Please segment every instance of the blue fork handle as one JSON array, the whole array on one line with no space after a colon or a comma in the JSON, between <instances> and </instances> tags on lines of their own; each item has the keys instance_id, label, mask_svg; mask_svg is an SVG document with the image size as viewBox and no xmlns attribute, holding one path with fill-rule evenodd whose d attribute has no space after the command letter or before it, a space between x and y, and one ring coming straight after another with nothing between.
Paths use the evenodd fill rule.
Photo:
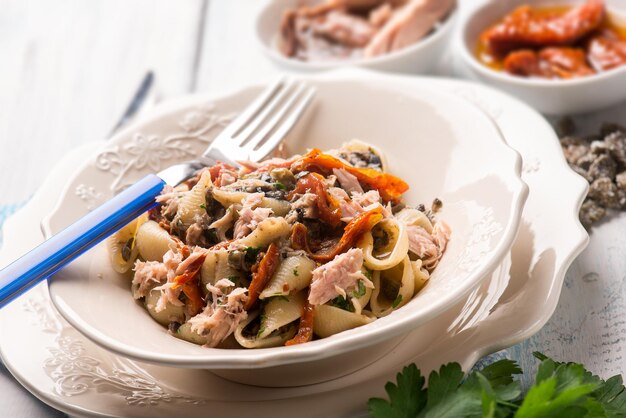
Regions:
<instances>
[{"instance_id":1,"label":"blue fork handle","mask_svg":"<svg viewBox=\"0 0 626 418\"><path fill-rule=\"evenodd\" d=\"M144 178L63 230L53 236L2 270L0 270L0 308L30 288L48 277L86 251L143 213L156 205L155 198L163 189L165 182L159 177L155 175L149 175ZM11 245L6 241L4 245Z\"/></svg>"}]
</instances>

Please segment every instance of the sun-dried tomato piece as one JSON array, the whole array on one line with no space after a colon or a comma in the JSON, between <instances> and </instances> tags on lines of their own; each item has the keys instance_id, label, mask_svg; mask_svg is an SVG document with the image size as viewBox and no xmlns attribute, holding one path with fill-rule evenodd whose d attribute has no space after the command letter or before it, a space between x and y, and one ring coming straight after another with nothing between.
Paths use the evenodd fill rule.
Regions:
<instances>
[{"instance_id":1,"label":"sun-dried tomato piece","mask_svg":"<svg viewBox=\"0 0 626 418\"><path fill-rule=\"evenodd\" d=\"M288 346L300 344L308 342L312 340L313 334L314 306L310 304L308 300L307 300L304 305L299 324L297 334L291 339L286 342L284 346Z\"/></svg>"},{"instance_id":2,"label":"sun-dried tomato piece","mask_svg":"<svg viewBox=\"0 0 626 418\"><path fill-rule=\"evenodd\" d=\"M194 316L198 314L203 311L204 305L204 301L202 298L202 292L201 292L199 280L196 280L186 283L182 286L182 292L186 297L186 301L185 306L187 311L190 316Z\"/></svg>"},{"instance_id":3,"label":"sun-dried tomato piece","mask_svg":"<svg viewBox=\"0 0 626 418\"><path fill-rule=\"evenodd\" d=\"M174 278L174 288L181 286L192 281L196 279L199 272L203 264L207 254L202 254L190 264L186 270L182 274L178 275ZM190 254L190 250L187 246L183 246L181 250L183 254L183 258L187 258Z\"/></svg>"},{"instance_id":4,"label":"sun-dried tomato piece","mask_svg":"<svg viewBox=\"0 0 626 418\"><path fill-rule=\"evenodd\" d=\"M579 48L559 47L543 48L539 53L532 50L522 50L509 53L504 61L504 67L507 72L515 75L566 79L594 74L594 70L588 65L584 50Z\"/></svg>"},{"instance_id":5,"label":"sun-dried tomato piece","mask_svg":"<svg viewBox=\"0 0 626 418\"><path fill-rule=\"evenodd\" d=\"M211 179L215 186L220 187L221 185L221 180L222 172L225 170L237 172L237 168L228 164L219 161L213 166L208 169L211 177Z\"/></svg>"},{"instance_id":6,"label":"sun-dried tomato piece","mask_svg":"<svg viewBox=\"0 0 626 418\"><path fill-rule=\"evenodd\" d=\"M511 13L505 17L501 23L495 25L481 34L481 39L492 53L503 55L515 49L532 47L537 48L548 46L564 46L571 45L599 27L604 16L605 8L603 0L589 0L584 4L560 15L547 15L536 10L527 5L518 7Z\"/></svg>"},{"instance_id":7,"label":"sun-dried tomato piece","mask_svg":"<svg viewBox=\"0 0 626 418\"><path fill-rule=\"evenodd\" d=\"M262 292L273 275L279 263L279 251L278 246L274 243L272 243L252 274L252 279L248 291L249 296L244 309L249 310L255 305L261 292Z\"/></svg>"},{"instance_id":8,"label":"sun-dried tomato piece","mask_svg":"<svg viewBox=\"0 0 626 418\"><path fill-rule=\"evenodd\" d=\"M596 70L601 71L609 70L616 67L626 64L626 41L618 37L613 31L606 30L601 33L592 37L588 43L588 57L590 62Z\"/></svg>"},{"instance_id":9,"label":"sun-dried tomato piece","mask_svg":"<svg viewBox=\"0 0 626 418\"><path fill-rule=\"evenodd\" d=\"M332 174L333 168L343 169L356 177L358 181L372 189L378 190L382 198L386 201L397 201L409 188L408 184L398 177L370 168L358 168L344 163L340 160L330 155L324 153L318 149L314 148L297 160L291 166L291 170L295 172L308 170L318 172L325 175Z\"/></svg>"},{"instance_id":10,"label":"sun-dried tomato piece","mask_svg":"<svg viewBox=\"0 0 626 418\"><path fill-rule=\"evenodd\" d=\"M377 207L369 211L364 212L353 218L346 227L342 236L338 243L334 246L316 253L311 252L307 236L308 231L305 225L298 223L292 228L291 237L291 244L293 249L306 251L315 262L325 263L332 260L335 256L344 252L353 247L365 232L370 231L383 217L381 208Z\"/></svg>"},{"instance_id":11,"label":"sun-dried tomato piece","mask_svg":"<svg viewBox=\"0 0 626 418\"><path fill-rule=\"evenodd\" d=\"M328 224L334 227L338 226L340 223L341 213L338 203L328 194L326 185L324 183L324 178L320 175L316 173L309 173L297 181L295 189L289 193L287 197L290 201L294 196L296 194L303 194L307 192L313 193L317 196L316 200L316 204L318 211L319 219Z\"/></svg>"}]
</instances>

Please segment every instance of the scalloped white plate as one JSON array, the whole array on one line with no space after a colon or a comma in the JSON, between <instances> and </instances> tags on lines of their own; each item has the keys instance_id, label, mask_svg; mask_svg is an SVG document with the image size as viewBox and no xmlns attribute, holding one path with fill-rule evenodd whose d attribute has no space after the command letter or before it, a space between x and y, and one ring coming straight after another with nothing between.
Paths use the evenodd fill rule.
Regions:
<instances>
[{"instance_id":1,"label":"scalloped white plate","mask_svg":"<svg viewBox=\"0 0 626 418\"><path fill-rule=\"evenodd\" d=\"M524 161L523 178L530 188L520 230L509 257L470 297L413 332L387 356L365 368L342 378L312 386L278 389L252 387L229 382L205 371L168 368L144 364L119 357L90 342L61 318L51 304L44 284L0 311L0 351L7 367L25 387L45 402L74 416L157 417L179 416L202 417L209 411L216 416L292 417L296 411L302 417L354 416L364 414L367 399L372 396L383 396L385 382L392 379L403 365L414 361L426 372L448 361L458 361L468 370L481 356L516 343L536 333L549 319L557 304L565 272L575 257L586 245L588 237L577 220L577 213L587 188L586 182L567 167L552 129L540 115L515 99L480 85L455 80L397 78L406 88L418 88L425 83L429 86L448 90L478 105L496 120L508 142L522 154ZM42 239L36 222L52 209L51 204L60 193L61 185L79 163L95 151L90 147L74 154L62 162L30 203L5 224L5 242L11 242L0 255L0 264L6 263ZM78 189L79 194L89 200L90 194Z\"/></svg>"},{"instance_id":2,"label":"scalloped white plate","mask_svg":"<svg viewBox=\"0 0 626 418\"><path fill-rule=\"evenodd\" d=\"M412 186L405 195L406 202L429 204L436 196L445 203L439 216L451 226L453 236L439 265L426 286L402 308L369 324L302 345L251 350L205 348L172 337L165 328L156 323L129 294L129 278L113 271L104 245L100 245L57 273L48 283L52 300L63 317L86 336L107 349L127 357L166 366L209 369L246 384L288 386L316 383L344 375L367 365L391 350L409 332L448 309L472 291L494 270L513 244L528 188L520 179L521 157L507 145L493 121L475 106L453 94L425 85L407 90L401 78L363 70L345 69L305 79L318 89L307 119L299 122L287 143L292 152L305 152L307 148L334 149L342 142L356 137L385 151L392 173L404 178ZM241 111L262 87L247 87L230 94L211 96L192 96L163 108L112 138L107 146L76 171L72 182L83 182L108 197L125 185L146 174L201 153L232 113ZM43 225L55 232L89 210L71 190Z\"/></svg>"}]
</instances>

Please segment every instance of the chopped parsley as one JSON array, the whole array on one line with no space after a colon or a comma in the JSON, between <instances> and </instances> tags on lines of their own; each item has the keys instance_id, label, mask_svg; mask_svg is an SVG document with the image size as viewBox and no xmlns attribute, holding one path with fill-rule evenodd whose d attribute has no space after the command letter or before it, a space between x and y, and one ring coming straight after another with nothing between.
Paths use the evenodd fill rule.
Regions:
<instances>
[{"instance_id":1,"label":"chopped parsley","mask_svg":"<svg viewBox=\"0 0 626 418\"><path fill-rule=\"evenodd\" d=\"M365 268L363 272L364 275L370 280L372 280L372 271L366 268Z\"/></svg>"},{"instance_id":2,"label":"chopped parsley","mask_svg":"<svg viewBox=\"0 0 626 418\"><path fill-rule=\"evenodd\" d=\"M273 184L276 189L281 190L285 190L286 188L286 187L283 183L279 182L276 182Z\"/></svg>"},{"instance_id":3,"label":"chopped parsley","mask_svg":"<svg viewBox=\"0 0 626 418\"><path fill-rule=\"evenodd\" d=\"M202 209L207 210L207 208L205 204L201 204L200 207Z\"/></svg>"},{"instance_id":4,"label":"chopped parsley","mask_svg":"<svg viewBox=\"0 0 626 418\"><path fill-rule=\"evenodd\" d=\"M398 294L396 298L393 302L392 304L392 308L394 308L394 309L398 307L402 301L402 299L403 299L401 294Z\"/></svg>"},{"instance_id":5,"label":"chopped parsley","mask_svg":"<svg viewBox=\"0 0 626 418\"><path fill-rule=\"evenodd\" d=\"M366 293L366 288L364 283L363 280L359 280L357 286L357 288L352 292L353 297L358 298L359 298L365 295Z\"/></svg>"},{"instance_id":6,"label":"chopped parsley","mask_svg":"<svg viewBox=\"0 0 626 418\"><path fill-rule=\"evenodd\" d=\"M337 296L337 297L331 300L330 303L331 305L343 310L345 310L350 312L354 312L354 308L351 302L342 296Z\"/></svg>"}]
</instances>

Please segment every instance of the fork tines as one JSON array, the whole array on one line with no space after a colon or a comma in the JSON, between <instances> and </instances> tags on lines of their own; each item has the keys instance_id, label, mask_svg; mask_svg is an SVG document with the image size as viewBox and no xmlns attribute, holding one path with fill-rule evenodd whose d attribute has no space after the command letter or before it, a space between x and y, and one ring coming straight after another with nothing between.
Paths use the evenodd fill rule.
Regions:
<instances>
[{"instance_id":1,"label":"fork tines","mask_svg":"<svg viewBox=\"0 0 626 418\"><path fill-rule=\"evenodd\" d=\"M271 85L226 128L222 135L230 137L231 144L239 147L247 152L251 160L259 160L270 154L291 129L302 114L314 95L315 89L302 82L295 81L289 78L282 78Z\"/></svg>"}]
</instances>

